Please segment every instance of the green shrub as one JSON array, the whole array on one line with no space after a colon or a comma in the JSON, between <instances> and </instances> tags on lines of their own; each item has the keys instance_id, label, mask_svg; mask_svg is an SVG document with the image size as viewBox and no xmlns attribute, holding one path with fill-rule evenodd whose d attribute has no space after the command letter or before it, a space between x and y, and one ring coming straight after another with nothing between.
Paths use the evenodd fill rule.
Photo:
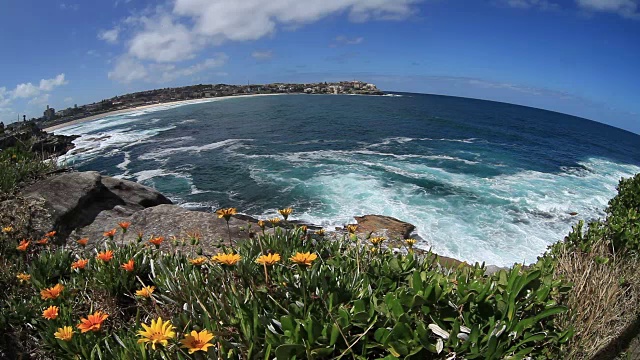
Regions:
<instances>
[{"instance_id":1,"label":"green shrub","mask_svg":"<svg viewBox=\"0 0 640 360\"><path fill-rule=\"evenodd\" d=\"M48 161L43 155L31 151L31 143L19 143L14 147L0 150L0 197L5 196L12 193L21 186L35 180L56 169L58 164L54 161Z\"/></svg>"}]
</instances>

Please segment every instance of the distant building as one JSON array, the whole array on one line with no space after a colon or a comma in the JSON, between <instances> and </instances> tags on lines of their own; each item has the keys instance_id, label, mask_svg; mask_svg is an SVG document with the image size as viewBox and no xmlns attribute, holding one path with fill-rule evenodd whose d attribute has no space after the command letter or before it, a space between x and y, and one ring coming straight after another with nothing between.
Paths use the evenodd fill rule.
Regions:
<instances>
[{"instance_id":1,"label":"distant building","mask_svg":"<svg viewBox=\"0 0 640 360\"><path fill-rule=\"evenodd\" d=\"M45 119L46 120L53 120L55 117L55 110L54 108L50 108L48 104L47 106L47 109L44 111L43 116Z\"/></svg>"}]
</instances>

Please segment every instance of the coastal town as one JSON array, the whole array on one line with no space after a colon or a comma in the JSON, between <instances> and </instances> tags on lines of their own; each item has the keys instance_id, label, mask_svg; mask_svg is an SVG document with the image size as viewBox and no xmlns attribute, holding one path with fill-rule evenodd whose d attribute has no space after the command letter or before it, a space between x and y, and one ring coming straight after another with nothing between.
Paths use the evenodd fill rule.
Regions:
<instances>
[{"instance_id":1,"label":"coastal town","mask_svg":"<svg viewBox=\"0 0 640 360\"><path fill-rule=\"evenodd\" d=\"M56 111L53 107L47 106L42 117L27 119L23 115L22 121L6 125L7 130L14 130L23 126L25 122L33 123L42 129L82 118L98 115L114 111L123 110L144 106L179 101L221 97L260 94L342 94L365 95L384 95L374 84L358 81L342 81L336 82L306 83L302 84L290 83L278 83L255 85L202 84L182 87L157 89L121 95L84 105L77 105ZM0 133L5 131L5 125L0 124Z\"/></svg>"}]
</instances>

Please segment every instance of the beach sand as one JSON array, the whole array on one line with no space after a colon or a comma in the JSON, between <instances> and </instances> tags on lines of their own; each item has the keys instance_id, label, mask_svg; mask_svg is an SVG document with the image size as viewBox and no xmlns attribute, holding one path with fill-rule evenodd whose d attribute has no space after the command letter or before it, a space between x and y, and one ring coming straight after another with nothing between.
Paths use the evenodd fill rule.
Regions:
<instances>
[{"instance_id":1,"label":"beach sand","mask_svg":"<svg viewBox=\"0 0 640 360\"><path fill-rule=\"evenodd\" d=\"M45 128L44 131L51 132L74 125L88 122L111 116L125 114L158 107L179 105L178 106L211 102L218 101L225 99L243 97L273 96L276 95L288 95L286 94L250 94L248 95L239 95L209 98L185 100L153 104L145 105L137 107L118 110L91 116L74 120L53 126Z\"/></svg>"}]
</instances>

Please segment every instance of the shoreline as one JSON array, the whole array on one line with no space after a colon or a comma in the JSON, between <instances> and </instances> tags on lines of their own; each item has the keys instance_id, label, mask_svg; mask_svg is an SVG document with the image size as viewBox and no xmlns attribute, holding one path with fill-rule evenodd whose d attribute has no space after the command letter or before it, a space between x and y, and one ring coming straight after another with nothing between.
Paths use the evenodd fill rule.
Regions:
<instances>
[{"instance_id":1,"label":"shoreline","mask_svg":"<svg viewBox=\"0 0 640 360\"><path fill-rule=\"evenodd\" d=\"M73 120L44 128L43 131L50 132L71 126L93 121L112 116L119 115L165 106L179 106L204 103L219 101L223 99L240 98L283 95L291 95L284 93L275 93L273 94L252 94L216 97L200 99L181 100L177 101L143 105L131 108L116 110L104 113Z\"/></svg>"}]
</instances>

